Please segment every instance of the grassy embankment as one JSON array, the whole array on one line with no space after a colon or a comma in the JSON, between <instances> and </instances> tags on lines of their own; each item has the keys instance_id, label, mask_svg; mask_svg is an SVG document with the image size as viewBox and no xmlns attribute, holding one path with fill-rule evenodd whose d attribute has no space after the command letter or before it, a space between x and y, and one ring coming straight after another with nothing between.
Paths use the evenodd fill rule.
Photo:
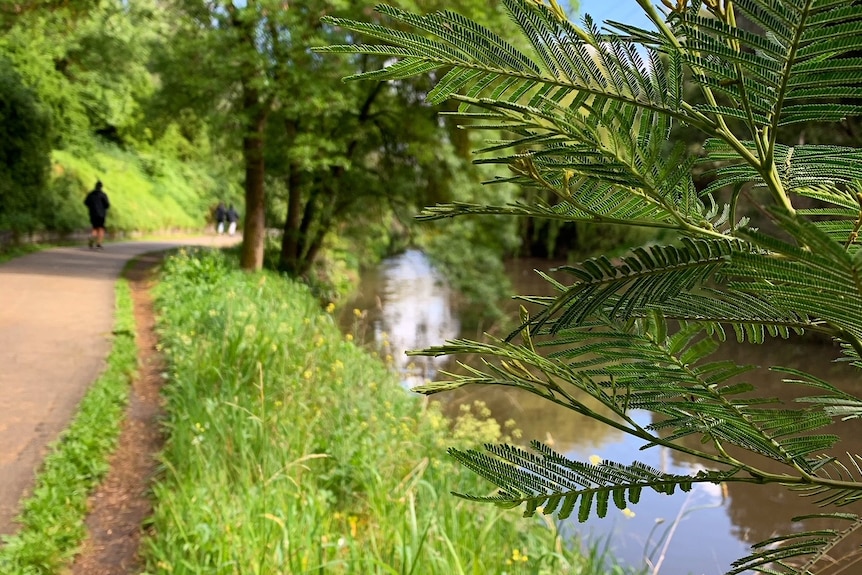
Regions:
<instances>
[{"instance_id":1,"label":"grassy embankment","mask_svg":"<svg viewBox=\"0 0 862 575\"><path fill-rule=\"evenodd\" d=\"M87 147L53 151L51 177L48 185L32 203L30 211L25 214L0 214L0 231L11 230L19 233L36 232L55 232L61 234L90 229L86 209L82 203L87 192L92 189L97 180L102 180L111 202L107 223L109 232L155 232L165 230L200 230L206 224L210 209L221 199L240 205L241 190L231 182L229 175L217 173L218 168L199 161L183 161L155 151L144 153L125 151L106 143L94 143Z\"/></svg>"},{"instance_id":2,"label":"grassy embankment","mask_svg":"<svg viewBox=\"0 0 862 575\"><path fill-rule=\"evenodd\" d=\"M14 536L6 537L0 549L0 572L4 575L56 575L73 557L86 533L85 520L88 496L108 471L108 459L116 445L133 375L137 365L133 305L128 284L125 280L118 280L116 288L116 314L113 345L105 371L85 395L70 426L52 446L37 477L33 493L24 503L19 520L21 527Z\"/></svg>"},{"instance_id":3,"label":"grassy embankment","mask_svg":"<svg viewBox=\"0 0 862 575\"><path fill-rule=\"evenodd\" d=\"M67 151L56 151L52 154L54 175L71 178L73 208L81 229L87 227L86 210L80 205L85 194L101 178L112 203L108 224L110 229L126 231L150 231L173 228L203 228L209 205L213 200L217 183L199 167L189 164L129 153L107 145L101 145L89 156Z\"/></svg>"},{"instance_id":4,"label":"grassy embankment","mask_svg":"<svg viewBox=\"0 0 862 575\"><path fill-rule=\"evenodd\" d=\"M168 441L162 459L164 472L154 491L157 501L150 539L144 544L149 573L198 574L352 573L359 574L582 574L619 572L603 569L601 557L584 557L568 548L553 528L520 518L518 511L471 503L451 495L449 491L488 492L489 486L454 464L444 451L453 442L462 447L499 439L500 429L494 422L470 416L458 420L454 429L434 410L406 392L385 365L344 337L306 288L270 274L248 275L232 268L221 253L197 255L183 253L167 262L156 300L161 314L161 338L171 366L166 388Z\"/></svg>"}]
</instances>

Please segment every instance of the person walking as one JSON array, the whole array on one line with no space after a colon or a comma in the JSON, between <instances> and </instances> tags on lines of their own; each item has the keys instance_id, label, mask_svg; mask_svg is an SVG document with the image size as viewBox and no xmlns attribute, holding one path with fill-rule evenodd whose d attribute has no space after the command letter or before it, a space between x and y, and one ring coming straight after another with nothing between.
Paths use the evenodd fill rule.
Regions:
<instances>
[{"instance_id":1,"label":"person walking","mask_svg":"<svg viewBox=\"0 0 862 575\"><path fill-rule=\"evenodd\" d=\"M102 243L104 239L105 231L105 223L108 209L110 208L110 203L107 195L103 190L103 185L101 181L97 181L94 189L87 194L84 203L88 209L91 226L91 232L88 243L90 248L102 249Z\"/></svg>"},{"instance_id":2,"label":"person walking","mask_svg":"<svg viewBox=\"0 0 862 575\"><path fill-rule=\"evenodd\" d=\"M227 211L225 207L224 202L219 202L218 206L216 207L215 212L216 230L218 234L223 234L225 229L225 224L227 220Z\"/></svg>"},{"instance_id":3,"label":"person walking","mask_svg":"<svg viewBox=\"0 0 862 575\"><path fill-rule=\"evenodd\" d=\"M229 235L232 236L235 234L239 217L239 215L231 203L226 213L226 217L229 223Z\"/></svg>"}]
</instances>

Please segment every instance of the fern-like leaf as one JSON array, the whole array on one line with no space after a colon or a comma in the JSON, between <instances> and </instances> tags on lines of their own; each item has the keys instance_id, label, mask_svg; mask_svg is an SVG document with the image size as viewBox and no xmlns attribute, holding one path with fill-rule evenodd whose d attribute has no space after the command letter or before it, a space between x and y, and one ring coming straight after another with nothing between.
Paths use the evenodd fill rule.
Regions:
<instances>
[{"instance_id":1,"label":"fern-like leaf","mask_svg":"<svg viewBox=\"0 0 862 575\"><path fill-rule=\"evenodd\" d=\"M733 563L733 569L726 575L736 575L750 570L771 575L808 575L815 573L814 569L822 563L826 564L835 561L827 556L837 545L859 531L862 526L862 518L854 514L842 513L826 513L794 517L792 521L802 521L814 519L842 522L847 526L841 529L827 529L811 530L779 536L760 542L753 547L754 553Z\"/></svg>"},{"instance_id":2,"label":"fern-like leaf","mask_svg":"<svg viewBox=\"0 0 862 575\"><path fill-rule=\"evenodd\" d=\"M583 522L593 515L605 517L610 499L618 509L625 509L629 503L637 504L644 489L651 489L659 493L672 495L677 489L688 492L695 483L719 483L733 477L733 472L701 471L691 476L665 473L639 462L624 464L607 461L596 465L571 460L538 442L531 442L532 452L510 445L485 445L486 453L473 450L450 450L450 454L461 463L498 487L498 492L490 496L478 496L467 494L455 494L469 500L491 502L503 507L514 507L524 504L524 516L532 516L538 511L547 515L555 514L559 520L565 519L576 513L579 521Z\"/></svg>"}]
</instances>

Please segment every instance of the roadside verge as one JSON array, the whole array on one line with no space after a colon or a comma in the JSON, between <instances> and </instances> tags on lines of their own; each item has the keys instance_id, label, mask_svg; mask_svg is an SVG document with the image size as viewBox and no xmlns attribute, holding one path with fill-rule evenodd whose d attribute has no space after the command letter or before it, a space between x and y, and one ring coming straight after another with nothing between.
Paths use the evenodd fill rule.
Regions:
<instances>
[{"instance_id":1,"label":"roadside verge","mask_svg":"<svg viewBox=\"0 0 862 575\"><path fill-rule=\"evenodd\" d=\"M112 459L118 444L122 444L121 431L128 436L136 410L141 411L141 399L134 392L130 403L129 398L139 363L133 292L141 289L135 284L134 273L149 258L145 256L131 263L115 288L115 320L111 350L108 356L105 370L84 396L70 425L50 447L50 451L39 470L32 493L22 504L17 521L21 528L13 535L4 537L0 552L0 572L9 575L40 573L53 575L68 567L92 527L88 512L99 508L99 499L106 499L104 485L94 492L114 465ZM114 519L127 515L134 502L125 497L121 503L114 499ZM136 552L141 520L137 518L133 532L114 538L127 544L134 538L133 558ZM78 572L94 575L100 571L95 566L90 570ZM90 538L89 544L96 548L105 547L94 540ZM111 526L102 532L114 533L116 528ZM143 487L137 493L146 500ZM145 482L148 477L138 477ZM111 572L116 572L116 562Z\"/></svg>"}]
</instances>

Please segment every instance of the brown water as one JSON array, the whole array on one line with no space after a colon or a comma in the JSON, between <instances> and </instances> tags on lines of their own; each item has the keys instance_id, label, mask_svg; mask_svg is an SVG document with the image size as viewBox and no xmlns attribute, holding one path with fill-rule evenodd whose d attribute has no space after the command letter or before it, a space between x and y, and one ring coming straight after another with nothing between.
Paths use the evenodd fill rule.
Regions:
<instances>
[{"instance_id":1,"label":"brown water","mask_svg":"<svg viewBox=\"0 0 862 575\"><path fill-rule=\"evenodd\" d=\"M817 512L818 508L807 500L779 487L736 484L725 486L698 485L689 493L669 497L645 490L631 517L612 507L605 519L592 519L583 524L567 521L563 529L587 539L609 540L612 554L630 566L660 565L660 575L720 575L729 569L732 561L748 554L750 544L784 533L800 530L802 526L789 521L794 516ZM456 337L480 338L481 329L462 325L453 303L453 293L420 252L410 251L363 275L358 297L346 306L343 325L370 341L385 342L407 387L435 378L440 369L453 369L448 358L404 357L403 351L439 344ZM628 463L637 460L668 472L693 473L703 468L694 458L662 448L639 451L640 443L626 435L520 390L489 385L435 396L450 408L465 402L484 401L500 421L515 419L526 441L537 438L572 458L584 460L592 456ZM850 391L860 383L858 370L827 361L837 356L832 345L779 342L770 344L729 346L721 354L741 364L780 365L808 371ZM549 294L548 286L532 269L549 270L553 262L520 260L507 266L515 294ZM789 401L801 390L783 383L779 374L761 369L745 378L767 394ZM862 422L842 427L838 452L862 453ZM634 415L642 426L651 422L649 412L641 412ZM353 307L365 311L365 318L354 322ZM862 534L847 546L862 545ZM862 573L859 564L844 573Z\"/></svg>"}]
</instances>

